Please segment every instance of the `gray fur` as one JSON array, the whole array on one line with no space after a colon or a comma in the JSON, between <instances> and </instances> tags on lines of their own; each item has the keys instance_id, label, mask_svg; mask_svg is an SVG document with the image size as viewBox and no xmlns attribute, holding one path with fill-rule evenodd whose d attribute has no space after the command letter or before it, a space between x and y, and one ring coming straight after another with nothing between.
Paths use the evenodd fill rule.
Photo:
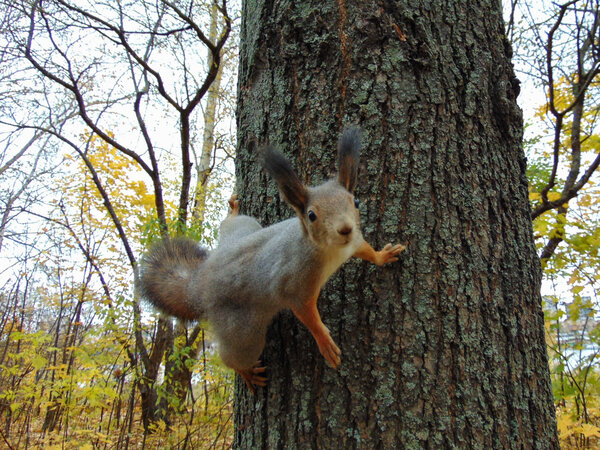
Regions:
<instances>
[{"instance_id":1,"label":"gray fur","mask_svg":"<svg viewBox=\"0 0 600 450\"><path fill-rule=\"evenodd\" d=\"M302 304L310 294L306 288L320 271L320 259L318 249L307 240L296 217L265 228L256 229L258 223L248 216L229 217L221 228L221 243L204 264L198 278L191 281L191 292L202 292L209 322L213 325L218 344L220 355L226 365L235 368L249 368L258 360L264 346L267 327L276 313L282 309ZM240 230L249 231L242 239Z\"/></svg>"},{"instance_id":2,"label":"gray fur","mask_svg":"<svg viewBox=\"0 0 600 450\"><path fill-rule=\"evenodd\" d=\"M164 242L153 248L142 262L141 293L159 308L184 319L197 319L203 316L212 323L223 363L241 372L249 386L254 382L249 372L255 365L264 347L267 327L276 313L285 308L300 310L314 304L323 284L343 263L365 245L374 251L363 239L360 227L360 220L353 196L348 190L354 188L358 166L359 133L355 128L343 133L339 146L340 176L319 186L310 188L303 185L286 159L271 148L263 154L265 167L277 181L285 198L294 208L299 216L264 228L253 218L238 214L238 204L235 196L231 199L232 212L221 224L219 246L208 255L191 240L181 238ZM334 367L339 363L339 351L321 322L316 331L323 346L323 331L327 334L326 345L336 350L338 356L324 355ZM395 260L398 246L388 252L382 263Z\"/></svg>"},{"instance_id":3,"label":"gray fur","mask_svg":"<svg viewBox=\"0 0 600 450\"><path fill-rule=\"evenodd\" d=\"M187 238L179 237L161 241L150 250L141 261L141 270L139 286L140 294L158 308L168 313L187 320L196 320L202 318L203 314L202 304L195 301L186 288L197 273L202 264L208 257L208 252L194 241Z\"/></svg>"}]
</instances>

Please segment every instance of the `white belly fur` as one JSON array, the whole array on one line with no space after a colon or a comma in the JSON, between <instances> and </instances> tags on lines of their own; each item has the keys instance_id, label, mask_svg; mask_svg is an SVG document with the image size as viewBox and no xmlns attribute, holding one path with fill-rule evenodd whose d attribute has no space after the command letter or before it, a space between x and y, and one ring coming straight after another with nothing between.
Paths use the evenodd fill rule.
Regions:
<instances>
[{"instance_id":1,"label":"white belly fur","mask_svg":"<svg viewBox=\"0 0 600 450\"><path fill-rule=\"evenodd\" d=\"M363 241L357 239L342 247L340 247L338 251L334 252L326 261L321 274L321 280L319 285L319 289L323 286L333 273L335 273L343 263L350 259L360 246Z\"/></svg>"}]
</instances>

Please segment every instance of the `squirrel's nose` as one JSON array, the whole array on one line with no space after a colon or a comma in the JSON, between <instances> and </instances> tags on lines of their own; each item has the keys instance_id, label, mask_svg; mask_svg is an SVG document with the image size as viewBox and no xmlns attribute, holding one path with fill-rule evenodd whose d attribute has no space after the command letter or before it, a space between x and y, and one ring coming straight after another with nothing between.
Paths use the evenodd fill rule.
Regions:
<instances>
[{"instance_id":1,"label":"squirrel's nose","mask_svg":"<svg viewBox=\"0 0 600 450\"><path fill-rule=\"evenodd\" d=\"M349 225L344 225L344 226L337 230L340 235L346 236L350 234L352 232L353 228Z\"/></svg>"}]
</instances>

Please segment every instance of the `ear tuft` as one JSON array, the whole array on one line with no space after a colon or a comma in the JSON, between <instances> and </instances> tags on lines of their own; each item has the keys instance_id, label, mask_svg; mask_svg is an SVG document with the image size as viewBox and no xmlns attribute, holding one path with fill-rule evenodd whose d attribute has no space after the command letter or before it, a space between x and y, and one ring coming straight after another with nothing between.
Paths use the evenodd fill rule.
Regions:
<instances>
[{"instance_id":1,"label":"ear tuft","mask_svg":"<svg viewBox=\"0 0 600 450\"><path fill-rule=\"evenodd\" d=\"M303 214L305 209L308 197L308 193L306 188L297 176L290 163L282 154L271 147L266 147L262 153L262 165L278 183L279 188L285 199L299 214Z\"/></svg>"},{"instance_id":2,"label":"ear tuft","mask_svg":"<svg viewBox=\"0 0 600 450\"><path fill-rule=\"evenodd\" d=\"M338 180L348 191L353 192L356 186L357 182L359 163L359 156L361 132L358 127L351 127L344 130L340 138L338 146L338 165L339 169Z\"/></svg>"}]
</instances>

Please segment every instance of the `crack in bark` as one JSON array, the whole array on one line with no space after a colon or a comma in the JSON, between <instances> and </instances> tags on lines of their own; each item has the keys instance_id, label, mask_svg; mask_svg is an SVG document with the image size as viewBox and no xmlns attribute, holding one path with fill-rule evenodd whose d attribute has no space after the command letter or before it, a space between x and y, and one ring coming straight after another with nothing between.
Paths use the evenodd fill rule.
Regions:
<instances>
[{"instance_id":1,"label":"crack in bark","mask_svg":"<svg viewBox=\"0 0 600 450\"><path fill-rule=\"evenodd\" d=\"M339 16L340 14L339 23L339 31L340 49L343 63L341 77L341 83L339 107L338 119L340 127L341 128L343 124L343 120L347 87L347 83L351 62L351 57L348 48L348 37L345 29L347 18L347 13L346 0L338 0Z\"/></svg>"}]
</instances>

